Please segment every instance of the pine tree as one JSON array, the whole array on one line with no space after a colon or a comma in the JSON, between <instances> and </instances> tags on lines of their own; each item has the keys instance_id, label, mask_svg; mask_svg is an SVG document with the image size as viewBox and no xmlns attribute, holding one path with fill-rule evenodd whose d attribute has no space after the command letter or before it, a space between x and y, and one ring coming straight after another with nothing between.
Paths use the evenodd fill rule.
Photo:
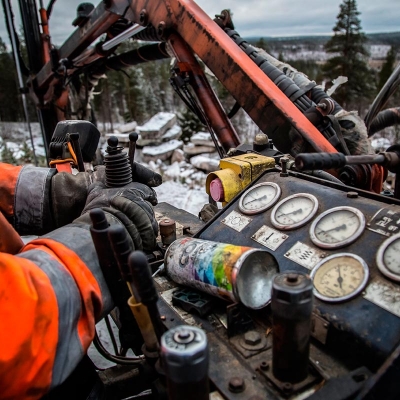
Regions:
<instances>
[{"instance_id":1,"label":"pine tree","mask_svg":"<svg viewBox=\"0 0 400 400\"><path fill-rule=\"evenodd\" d=\"M178 114L178 120L179 124L182 129L182 134L180 138L182 140L186 143L188 142L193 134L206 129L204 125L200 121L196 115L189 109L185 108L183 112Z\"/></svg>"},{"instance_id":2,"label":"pine tree","mask_svg":"<svg viewBox=\"0 0 400 400\"><path fill-rule=\"evenodd\" d=\"M379 74L379 77L378 90L380 90L386 82L392 73L393 72L396 60L396 51L393 45L387 54L386 59Z\"/></svg>"},{"instance_id":3,"label":"pine tree","mask_svg":"<svg viewBox=\"0 0 400 400\"><path fill-rule=\"evenodd\" d=\"M360 104L363 99L367 100L372 96L374 89L372 74L369 69L367 63L368 51L365 46L367 39L365 35L362 31L360 19L357 17L361 14L357 9L357 4L355 0L344 0L340 7L340 11L337 17L337 22L333 29L334 34L325 46L326 52L335 54L332 58L328 60L324 67L325 75L332 80L341 75L348 77L348 82L339 89L333 97L342 105L346 108L355 103Z\"/></svg>"}]
</instances>

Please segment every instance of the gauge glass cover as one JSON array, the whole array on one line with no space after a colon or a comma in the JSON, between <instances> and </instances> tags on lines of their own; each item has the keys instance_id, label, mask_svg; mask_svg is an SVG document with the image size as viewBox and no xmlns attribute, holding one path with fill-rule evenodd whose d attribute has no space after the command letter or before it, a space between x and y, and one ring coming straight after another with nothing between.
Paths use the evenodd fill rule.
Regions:
<instances>
[{"instance_id":1,"label":"gauge glass cover","mask_svg":"<svg viewBox=\"0 0 400 400\"><path fill-rule=\"evenodd\" d=\"M343 206L333 208L326 211L317 217L312 224L310 228L310 237L313 243L322 248L327 248L329 249L342 247L352 243L361 235L365 227L365 217L357 208Z\"/></svg>"},{"instance_id":2,"label":"gauge glass cover","mask_svg":"<svg viewBox=\"0 0 400 400\"><path fill-rule=\"evenodd\" d=\"M328 302L341 302L352 298L361 292L364 288L368 280L369 274L369 270L365 261L360 257L354 254L348 253L340 253L328 257L317 264L311 272L311 276L314 286L314 295L321 300Z\"/></svg>"},{"instance_id":3,"label":"gauge glass cover","mask_svg":"<svg viewBox=\"0 0 400 400\"><path fill-rule=\"evenodd\" d=\"M239 201L239 209L242 213L251 215L260 213L268 209L274 205L278 200L281 194L281 190L279 186L275 183L271 182L265 182L256 185L245 191Z\"/></svg>"},{"instance_id":4,"label":"gauge glass cover","mask_svg":"<svg viewBox=\"0 0 400 400\"><path fill-rule=\"evenodd\" d=\"M316 197L310 194L304 193L299 193L288 197L280 201L273 209L271 215L271 224L281 230L291 230L302 226L311 220L316 213L318 208L318 201Z\"/></svg>"},{"instance_id":5,"label":"gauge glass cover","mask_svg":"<svg viewBox=\"0 0 400 400\"><path fill-rule=\"evenodd\" d=\"M379 248L377 253L376 258L377 265L380 271L387 277L396 281L400 282L400 233L389 238L383 242Z\"/></svg>"}]
</instances>

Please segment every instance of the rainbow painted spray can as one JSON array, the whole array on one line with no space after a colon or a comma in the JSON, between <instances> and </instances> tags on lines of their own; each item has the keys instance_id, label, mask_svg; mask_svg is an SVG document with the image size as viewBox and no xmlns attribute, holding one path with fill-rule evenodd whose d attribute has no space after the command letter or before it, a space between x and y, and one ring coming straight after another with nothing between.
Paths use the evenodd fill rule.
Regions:
<instances>
[{"instance_id":1,"label":"rainbow painted spray can","mask_svg":"<svg viewBox=\"0 0 400 400\"><path fill-rule=\"evenodd\" d=\"M258 309L267 305L271 298L272 279L278 272L278 264L274 257L266 251L254 248L214 242L193 238L184 238L174 241L169 247L165 256L164 263L168 274L172 280L179 284L192 287L218 297L241 303L252 309Z\"/></svg>"}]
</instances>

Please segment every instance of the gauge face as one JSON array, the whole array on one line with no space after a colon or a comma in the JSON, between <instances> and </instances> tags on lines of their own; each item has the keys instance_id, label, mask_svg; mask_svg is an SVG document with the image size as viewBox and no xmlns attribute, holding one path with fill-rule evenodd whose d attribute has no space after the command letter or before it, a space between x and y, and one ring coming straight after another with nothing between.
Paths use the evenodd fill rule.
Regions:
<instances>
[{"instance_id":1,"label":"gauge face","mask_svg":"<svg viewBox=\"0 0 400 400\"><path fill-rule=\"evenodd\" d=\"M256 185L249 189L244 193L240 199L239 203L239 207L240 211L246 214L256 214L264 211L273 206L277 202L279 198L281 193L281 189L278 185L272 182L264 182Z\"/></svg>"},{"instance_id":2,"label":"gauge face","mask_svg":"<svg viewBox=\"0 0 400 400\"><path fill-rule=\"evenodd\" d=\"M391 237L384 241L378 250L376 257L377 265L381 272L386 276L396 281L400 282L400 233Z\"/></svg>"},{"instance_id":3,"label":"gauge face","mask_svg":"<svg viewBox=\"0 0 400 400\"><path fill-rule=\"evenodd\" d=\"M271 212L271 222L276 227L283 230L290 230L304 225L316 214L318 207L318 201L315 196L304 193L300 193L288 197L278 203Z\"/></svg>"},{"instance_id":4,"label":"gauge face","mask_svg":"<svg viewBox=\"0 0 400 400\"><path fill-rule=\"evenodd\" d=\"M350 253L340 253L329 257L317 264L311 273L311 279L313 280L315 296L322 300L330 302L337 302L347 300L355 296L363 290L367 282L369 274L368 266L362 258Z\"/></svg>"},{"instance_id":5,"label":"gauge face","mask_svg":"<svg viewBox=\"0 0 400 400\"><path fill-rule=\"evenodd\" d=\"M365 227L365 216L358 210L351 207L343 207L345 206L329 209L316 218L310 228L310 237L313 243L322 248L337 248L345 246L355 241L362 233Z\"/></svg>"}]
</instances>

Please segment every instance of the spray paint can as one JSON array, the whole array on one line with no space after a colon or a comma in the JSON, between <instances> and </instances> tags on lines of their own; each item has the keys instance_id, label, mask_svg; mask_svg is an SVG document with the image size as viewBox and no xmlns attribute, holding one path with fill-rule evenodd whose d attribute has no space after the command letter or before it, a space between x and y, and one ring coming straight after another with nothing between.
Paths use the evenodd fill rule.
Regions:
<instances>
[{"instance_id":1,"label":"spray paint can","mask_svg":"<svg viewBox=\"0 0 400 400\"><path fill-rule=\"evenodd\" d=\"M278 264L274 257L266 251L254 248L214 242L191 238L181 238L171 244L166 253L164 262L168 275L179 284L192 287L218 297L232 301L239 302L252 309L258 309L267 305L271 298L271 289L273 276L278 273Z\"/></svg>"},{"instance_id":2,"label":"spray paint can","mask_svg":"<svg viewBox=\"0 0 400 400\"><path fill-rule=\"evenodd\" d=\"M171 329L161 336L161 354L162 364L166 374L168 390L168 398L176 400L209 400L209 394L208 370L209 360L208 344L205 332L197 327L182 325Z\"/></svg>"}]
</instances>

